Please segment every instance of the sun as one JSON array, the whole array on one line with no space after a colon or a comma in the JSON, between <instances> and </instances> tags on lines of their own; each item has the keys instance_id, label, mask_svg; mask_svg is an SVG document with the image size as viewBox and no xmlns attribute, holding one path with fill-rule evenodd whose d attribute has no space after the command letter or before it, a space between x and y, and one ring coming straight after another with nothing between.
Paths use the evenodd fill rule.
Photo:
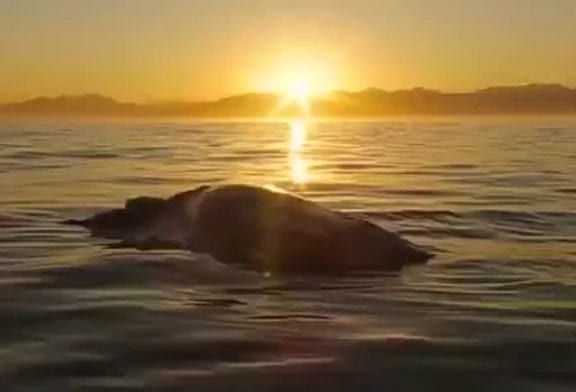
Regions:
<instances>
[{"instance_id":1,"label":"sun","mask_svg":"<svg viewBox=\"0 0 576 392\"><path fill-rule=\"evenodd\" d=\"M291 84L287 86L287 90L285 93L286 96L292 100L302 105L307 105L309 101L312 94L312 90L310 84L303 80L294 80Z\"/></svg>"},{"instance_id":2,"label":"sun","mask_svg":"<svg viewBox=\"0 0 576 392\"><path fill-rule=\"evenodd\" d=\"M294 57L281 64L278 64L260 72L254 84L256 90L270 92L279 95L279 103L273 115L287 108L294 107L299 109L302 115L307 116L312 114L313 102L324 95L328 94L338 86L338 79L336 76L333 65L327 62L315 61L310 60L306 61Z\"/></svg>"},{"instance_id":3,"label":"sun","mask_svg":"<svg viewBox=\"0 0 576 392\"><path fill-rule=\"evenodd\" d=\"M277 78L275 91L281 96L277 107L277 111L281 111L289 107L294 107L298 108L303 116L310 116L312 113L312 104L314 100L326 93L330 89L324 84L318 83L318 77L316 80L304 72L288 72L284 75Z\"/></svg>"},{"instance_id":4,"label":"sun","mask_svg":"<svg viewBox=\"0 0 576 392\"><path fill-rule=\"evenodd\" d=\"M283 104L287 106L292 104L296 104L304 113L309 114L311 109L311 100L313 93L312 89L310 84L304 80L300 79L299 80L295 80L289 83L284 87L282 92L283 98L284 103Z\"/></svg>"}]
</instances>

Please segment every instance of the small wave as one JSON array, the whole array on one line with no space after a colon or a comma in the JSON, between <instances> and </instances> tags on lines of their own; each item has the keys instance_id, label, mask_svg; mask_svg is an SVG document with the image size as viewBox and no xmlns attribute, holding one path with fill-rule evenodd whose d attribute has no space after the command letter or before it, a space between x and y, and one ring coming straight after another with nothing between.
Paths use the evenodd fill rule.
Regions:
<instances>
[{"instance_id":1,"label":"small wave","mask_svg":"<svg viewBox=\"0 0 576 392\"><path fill-rule=\"evenodd\" d=\"M300 321L313 320L313 321L320 320L329 320L332 318L325 315L318 314L291 313L287 314L274 314L258 315L254 315L249 317L251 320L267 322L274 322L292 320L296 321Z\"/></svg>"},{"instance_id":2,"label":"small wave","mask_svg":"<svg viewBox=\"0 0 576 392\"><path fill-rule=\"evenodd\" d=\"M481 167L475 164L453 163L454 164L449 164L431 165L425 166L425 168L438 169L442 171L446 170L450 171L451 170L475 170Z\"/></svg>"},{"instance_id":3,"label":"small wave","mask_svg":"<svg viewBox=\"0 0 576 392\"><path fill-rule=\"evenodd\" d=\"M576 188L558 188L554 190L556 192L566 194L576 194Z\"/></svg>"},{"instance_id":4,"label":"small wave","mask_svg":"<svg viewBox=\"0 0 576 392\"><path fill-rule=\"evenodd\" d=\"M51 152L36 150L23 150L17 151L5 155L5 158L22 161L29 160L49 159L53 158L62 159L74 158L83 159L107 159L118 158L121 156L116 153L96 151L92 150L75 150Z\"/></svg>"},{"instance_id":5,"label":"small wave","mask_svg":"<svg viewBox=\"0 0 576 392\"><path fill-rule=\"evenodd\" d=\"M569 130L571 128L565 127L536 127L538 128L534 128L538 131L549 132L554 132L552 133L559 132L564 132Z\"/></svg>"},{"instance_id":6,"label":"small wave","mask_svg":"<svg viewBox=\"0 0 576 392\"><path fill-rule=\"evenodd\" d=\"M93 257L92 262L85 262L81 264L71 264L60 266L51 265L45 268L38 268L26 272L36 279L30 286L37 287L80 288L105 287L119 287L172 284L176 286L194 284L201 285L238 283L243 282L253 282L259 279L260 275L246 271L241 271L229 266L224 265L205 255L192 254L187 252L175 252L171 254L163 252L141 252L127 251L123 253L118 251L109 254Z\"/></svg>"},{"instance_id":7,"label":"small wave","mask_svg":"<svg viewBox=\"0 0 576 392\"><path fill-rule=\"evenodd\" d=\"M359 215L378 220L397 222L417 221L422 222L432 222L446 225L446 227L440 227L439 230L462 230L466 231L473 226L485 231L497 230L501 233L511 233L525 236L550 235L571 235L576 232L571 228L576 227L576 213L565 211L528 211L493 209L443 210L434 210L403 209L399 210L378 211L364 210L354 212ZM418 229L427 230L430 228L425 226Z\"/></svg>"},{"instance_id":8,"label":"small wave","mask_svg":"<svg viewBox=\"0 0 576 392\"><path fill-rule=\"evenodd\" d=\"M448 189L422 189L407 188L403 189L384 189L376 193L379 195L387 195L410 196L416 196L439 197L451 197L467 195L467 192L460 191Z\"/></svg>"},{"instance_id":9,"label":"small wave","mask_svg":"<svg viewBox=\"0 0 576 392\"><path fill-rule=\"evenodd\" d=\"M414 228L410 229L403 229L399 230L401 234L432 238L446 238L444 237L467 239L493 239L498 238L498 233L495 231L487 229L475 228Z\"/></svg>"},{"instance_id":10,"label":"small wave","mask_svg":"<svg viewBox=\"0 0 576 392\"><path fill-rule=\"evenodd\" d=\"M22 215L5 213L0 213L0 228L7 228L26 227L31 224L31 219L28 217Z\"/></svg>"},{"instance_id":11,"label":"small wave","mask_svg":"<svg viewBox=\"0 0 576 392\"><path fill-rule=\"evenodd\" d=\"M200 342L192 336L162 338L148 337L146 345L129 336L113 345L109 344L76 344L58 348L68 354L56 356L51 362L30 358L8 373L6 379L10 384L33 388L49 385L69 389L72 384L80 389L99 390L121 380L130 387L120 389L149 390L150 386L164 390L188 390L192 389L226 391L233 387L243 391L258 389L291 391L306 390L312 385L319 390L364 390L383 389L414 391L426 390L431 386L436 390L469 390L472 384L477 391L571 390L576 384L573 361L576 345L572 339L536 342L519 339L513 342L501 342L481 343L465 339L457 340L428 339L409 335L371 336L330 342L326 339L286 334L281 338L217 338Z\"/></svg>"},{"instance_id":12,"label":"small wave","mask_svg":"<svg viewBox=\"0 0 576 392\"><path fill-rule=\"evenodd\" d=\"M462 214L449 210L428 210L406 209L393 211L377 211L363 210L361 214L368 217L392 220L417 219L443 220L447 218L463 218Z\"/></svg>"}]
</instances>

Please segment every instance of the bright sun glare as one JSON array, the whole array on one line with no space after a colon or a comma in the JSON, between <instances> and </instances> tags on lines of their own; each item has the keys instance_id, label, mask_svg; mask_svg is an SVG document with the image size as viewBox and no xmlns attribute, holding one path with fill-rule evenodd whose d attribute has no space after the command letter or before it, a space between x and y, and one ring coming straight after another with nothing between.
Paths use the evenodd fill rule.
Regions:
<instances>
[{"instance_id":1,"label":"bright sun glare","mask_svg":"<svg viewBox=\"0 0 576 392\"><path fill-rule=\"evenodd\" d=\"M298 120L293 120L289 123L290 131L289 157L290 175L292 182L297 185L305 185L310 179L308 168L308 162L304 154L304 148L306 144L308 136L308 127L309 125L307 121L303 119L296 119Z\"/></svg>"},{"instance_id":2,"label":"bright sun glare","mask_svg":"<svg viewBox=\"0 0 576 392\"><path fill-rule=\"evenodd\" d=\"M309 101L311 94L311 88L309 84L303 80L296 80L289 85L285 94L292 100L302 104L306 103Z\"/></svg>"},{"instance_id":3,"label":"bright sun glare","mask_svg":"<svg viewBox=\"0 0 576 392\"><path fill-rule=\"evenodd\" d=\"M300 108L304 111L305 114L309 114L310 110L310 101L312 93L311 89L310 84L303 80L295 80L287 85L284 89L283 93L284 99L284 105L296 104Z\"/></svg>"},{"instance_id":4,"label":"bright sun glare","mask_svg":"<svg viewBox=\"0 0 576 392\"><path fill-rule=\"evenodd\" d=\"M314 98L327 93L334 89L337 84L337 80L333 70L330 64L318 62L307 62L298 64L286 64L277 68L277 72L269 73L263 72L259 83L260 89L277 93L281 95L281 100L277 108L277 112L294 105L298 107L305 116L312 114L312 102Z\"/></svg>"},{"instance_id":5,"label":"bright sun glare","mask_svg":"<svg viewBox=\"0 0 576 392\"><path fill-rule=\"evenodd\" d=\"M287 79L278 89L282 97L277 109L281 110L292 105L296 105L301 110L303 115L307 116L311 114L311 102L313 97L321 94L318 90L314 88L313 84L302 78L297 79Z\"/></svg>"}]
</instances>

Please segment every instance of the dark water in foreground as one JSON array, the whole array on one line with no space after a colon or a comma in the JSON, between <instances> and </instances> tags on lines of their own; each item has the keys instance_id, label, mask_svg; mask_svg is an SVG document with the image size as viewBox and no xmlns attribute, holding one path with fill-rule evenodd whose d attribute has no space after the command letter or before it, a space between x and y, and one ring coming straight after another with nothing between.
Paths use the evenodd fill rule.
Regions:
<instances>
[{"instance_id":1,"label":"dark water in foreground","mask_svg":"<svg viewBox=\"0 0 576 392\"><path fill-rule=\"evenodd\" d=\"M460 119L455 120L307 123L197 123L170 121L150 123L0 122L0 391L191 391L198 387L244 391L277 390L576 391L576 119L514 120ZM81 229L57 224L64 217L79 217L123 202L126 197L147 194L163 196L204 183L221 181L273 184L294 190L331 207L358 212L432 249L439 255L429 265L410 269L401 276L300 277L270 278L216 263L206 257L180 252L144 252L108 249L105 241L90 238Z\"/></svg>"}]
</instances>

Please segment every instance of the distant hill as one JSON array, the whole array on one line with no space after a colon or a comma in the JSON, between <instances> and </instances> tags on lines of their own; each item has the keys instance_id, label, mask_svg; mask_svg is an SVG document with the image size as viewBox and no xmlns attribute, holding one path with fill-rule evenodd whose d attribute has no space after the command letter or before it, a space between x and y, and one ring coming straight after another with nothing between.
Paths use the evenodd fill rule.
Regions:
<instances>
[{"instance_id":1,"label":"distant hill","mask_svg":"<svg viewBox=\"0 0 576 392\"><path fill-rule=\"evenodd\" d=\"M521 86L492 87L465 93L445 93L435 90L420 88L392 91L373 88L355 92L338 91L312 101L314 115L330 117L368 117L392 115L456 115L477 114L488 115L511 114L576 114L576 89L554 84L530 84ZM267 117L276 111L280 97L274 94L258 93L250 93L220 99L213 101L140 104L118 102L114 99L94 94L78 96L40 97L23 102L0 105L0 116L71 116L94 117L150 117L185 116L201 118L248 117ZM276 115L294 115L299 113L300 109L292 105Z\"/></svg>"},{"instance_id":2,"label":"distant hill","mask_svg":"<svg viewBox=\"0 0 576 392\"><path fill-rule=\"evenodd\" d=\"M492 87L468 93L444 93L439 91L420 88L416 88L408 90L388 91L373 88L354 93L340 92L324 101L321 106L322 110L328 113L338 113L342 114L366 116L401 114L503 114L515 114L576 113L576 90L559 85L535 84L521 86Z\"/></svg>"},{"instance_id":3,"label":"distant hill","mask_svg":"<svg viewBox=\"0 0 576 392\"><path fill-rule=\"evenodd\" d=\"M129 103L120 103L111 98L93 94L78 96L62 96L50 98L48 97L39 97L23 102L0 105L0 114L45 115L70 114L97 115L115 115L130 114L137 110L138 105Z\"/></svg>"}]
</instances>

